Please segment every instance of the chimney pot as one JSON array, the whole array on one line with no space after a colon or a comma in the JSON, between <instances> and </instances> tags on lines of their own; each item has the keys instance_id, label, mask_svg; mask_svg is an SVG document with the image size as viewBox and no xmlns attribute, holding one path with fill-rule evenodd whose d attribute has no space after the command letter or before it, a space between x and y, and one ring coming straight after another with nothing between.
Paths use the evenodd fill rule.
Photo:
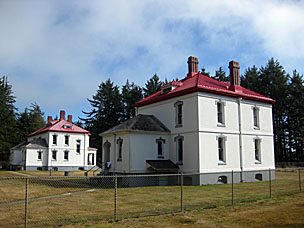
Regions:
<instances>
[{"instance_id":1,"label":"chimney pot","mask_svg":"<svg viewBox=\"0 0 304 228\"><path fill-rule=\"evenodd\" d=\"M68 122L72 123L72 115L68 115Z\"/></svg>"},{"instance_id":2,"label":"chimney pot","mask_svg":"<svg viewBox=\"0 0 304 228\"><path fill-rule=\"evenodd\" d=\"M47 122L49 125L52 121L52 116L48 116Z\"/></svg>"},{"instance_id":3,"label":"chimney pot","mask_svg":"<svg viewBox=\"0 0 304 228\"><path fill-rule=\"evenodd\" d=\"M65 120L65 112L66 111L62 110L60 112L60 120Z\"/></svg>"},{"instance_id":4,"label":"chimney pot","mask_svg":"<svg viewBox=\"0 0 304 228\"><path fill-rule=\"evenodd\" d=\"M188 59L187 64L188 62L188 72L187 76L188 78L193 76L194 75L198 73L198 62L199 64L198 58L193 56L189 56Z\"/></svg>"}]
</instances>

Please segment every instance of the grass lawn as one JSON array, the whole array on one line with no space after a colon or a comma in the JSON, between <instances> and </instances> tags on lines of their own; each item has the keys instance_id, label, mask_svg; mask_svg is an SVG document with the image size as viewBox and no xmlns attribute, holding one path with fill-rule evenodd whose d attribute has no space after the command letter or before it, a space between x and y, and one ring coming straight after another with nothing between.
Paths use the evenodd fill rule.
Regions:
<instances>
[{"instance_id":1,"label":"grass lawn","mask_svg":"<svg viewBox=\"0 0 304 228\"><path fill-rule=\"evenodd\" d=\"M240 228L247 221L257 219L266 222L259 217L259 212L267 214L267 211L260 209L254 212L254 207L269 207L269 211L278 210L275 215L287 216L291 213L290 217L297 218L299 210L301 213L300 220L294 218L293 222L300 222L303 226L303 200L303 194L298 194L293 196L281 197L287 194L299 193L298 172L277 172L276 177L271 186L273 199L269 199L269 182L265 181L252 183L242 183L234 184L234 200L235 206L231 208L231 184L198 186L183 186L183 207L188 213L147 217L133 221L151 221L151 227L157 227L158 221L164 220L164 227L171 223L175 226L197 226L202 222L208 222L215 227L223 221L226 221L222 227L229 227L229 220L233 226L235 221L240 221ZM73 227L79 224L88 224L94 226L94 222L100 221L103 226L114 226L109 221L113 220L114 208L114 188L100 188L102 185L87 185L89 178L79 177L72 177L66 178L60 177L50 178L46 175L39 178L29 178L28 187L28 195L30 200L28 204L28 227L52 227L69 225ZM117 219L129 219L115 224L115 225L123 226L133 220L128 218L179 212L181 205L180 201L181 191L180 186L156 186L152 187L117 188ZM25 178L21 176L3 178L4 174L0 171L0 227L17 227L22 225L24 218L24 203L13 205L1 206L1 204L25 199ZM290 204L294 204L289 211L281 210L279 204L283 207ZM249 202L250 207L247 215L244 210L247 204L239 204L243 202ZM33 201L32 200L55 195L60 197ZM105 178L104 182L112 185L113 178ZM304 183L304 175L302 171L302 183ZM254 222L249 222L248 227L255 227L250 225ZM273 219L270 214L268 219ZM302 205L302 209L298 209ZM78 225L81 227L86 225Z\"/></svg>"}]
</instances>

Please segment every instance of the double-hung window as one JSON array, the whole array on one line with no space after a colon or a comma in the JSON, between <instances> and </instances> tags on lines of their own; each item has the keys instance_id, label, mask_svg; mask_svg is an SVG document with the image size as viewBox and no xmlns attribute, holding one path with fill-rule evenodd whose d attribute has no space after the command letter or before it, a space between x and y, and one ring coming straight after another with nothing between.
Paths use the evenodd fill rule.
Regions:
<instances>
[{"instance_id":1,"label":"double-hung window","mask_svg":"<svg viewBox=\"0 0 304 228\"><path fill-rule=\"evenodd\" d=\"M259 129L260 128L259 119L259 108L255 106L255 107L252 108L253 112L253 125L255 129Z\"/></svg>"},{"instance_id":2,"label":"double-hung window","mask_svg":"<svg viewBox=\"0 0 304 228\"><path fill-rule=\"evenodd\" d=\"M57 159L57 152L58 151L54 150L52 152L52 160L56 161Z\"/></svg>"},{"instance_id":3,"label":"double-hung window","mask_svg":"<svg viewBox=\"0 0 304 228\"><path fill-rule=\"evenodd\" d=\"M175 110L175 123L176 127L182 127L183 121L183 101L178 101L174 104Z\"/></svg>"},{"instance_id":4,"label":"double-hung window","mask_svg":"<svg viewBox=\"0 0 304 228\"><path fill-rule=\"evenodd\" d=\"M117 161L122 161L122 155L123 143L123 139L119 138L117 141L118 147L118 156Z\"/></svg>"},{"instance_id":5,"label":"double-hung window","mask_svg":"<svg viewBox=\"0 0 304 228\"><path fill-rule=\"evenodd\" d=\"M156 139L157 149L157 154L158 158L164 158L164 148L165 140L160 137L159 139Z\"/></svg>"},{"instance_id":6,"label":"double-hung window","mask_svg":"<svg viewBox=\"0 0 304 228\"><path fill-rule=\"evenodd\" d=\"M69 145L69 135L65 135L65 145Z\"/></svg>"},{"instance_id":7,"label":"double-hung window","mask_svg":"<svg viewBox=\"0 0 304 228\"><path fill-rule=\"evenodd\" d=\"M177 159L177 163L178 165L182 165L183 163L183 151L184 137L179 135L175 137L176 147Z\"/></svg>"},{"instance_id":8,"label":"double-hung window","mask_svg":"<svg viewBox=\"0 0 304 228\"><path fill-rule=\"evenodd\" d=\"M42 151L38 151L37 154L38 157L37 158L38 160L42 160Z\"/></svg>"},{"instance_id":9,"label":"double-hung window","mask_svg":"<svg viewBox=\"0 0 304 228\"><path fill-rule=\"evenodd\" d=\"M76 154L78 154L79 156L81 149L81 140L76 140Z\"/></svg>"},{"instance_id":10,"label":"double-hung window","mask_svg":"<svg viewBox=\"0 0 304 228\"><path fill-rule=\"evenodd\" d=\"M221 127L225 126L225 102L224 102L220 100L218 101L216 101L217 111L217 126L221 126Z\"/></svg>"},{"instance_id":11,"label":"double-hung window","mask_svg":"<svg viewBox=\"0 0 304 228\"><path fill-rule=\"evenodd\" d=\"M69 151L64 151L64 161L68 161L69 159Z\"/></svg>"},{"instance_id":12,"label":"double-hung window","mask_svg":"<svg viewBox=\"0 0 304 228\"><path fill-rule=\"evenodd\" d=\"M51 137L53 137L53 145L57 145L57 135L55 134Z\"/></svg>"},{"instance_id":13,"label":"double-hung window","mask_svg":"<svg viewBox=\"0 0 304 228\"><path fill-rule=\"evenodd\" d=\"M226 137L224 136L217 136L218 152L218 164L221 165L225 165L226 163Z\"/></svg>"},{"instance_id":14,"label":"double-hung window","mask_svg":"<svg viewBox=\"0 0 304 228\"><path fill-rule=\"evenodd\" d=\"M255 158L255 162L256 164L260 164L261 162L261 139L259 138L255 138L254 141L254 148Z\"/></svg>"}]
</instances>

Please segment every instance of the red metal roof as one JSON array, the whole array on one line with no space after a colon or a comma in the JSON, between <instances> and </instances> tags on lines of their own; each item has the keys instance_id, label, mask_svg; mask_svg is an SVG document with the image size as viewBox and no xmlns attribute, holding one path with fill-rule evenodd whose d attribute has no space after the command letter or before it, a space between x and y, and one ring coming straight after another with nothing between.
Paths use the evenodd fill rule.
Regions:
<instances>
[{"instance_id":1,"label":"red metal roof","mask_svg":"<svg viewBox=\"0 0 304 228\"><path fill-rule=\"evenodd\" d=\"M273 104L276 101L272 99L240 86L236 86L232 89L230 89L230 83L222 82L204 75L200 73L196 73L191 77L187 77L180 81L178 85L174 83L177 87L171 91L167 93L163 94L159 91L146 98L143 99L134 104L134 107L139 107L158 102L172 98L188 94L195 92L202 92L220 95L231 97L239 98ZM169 82L166 86L170 84Z\"/></svg>"},{"instance_id":2,"label":"red metal roof","mask_svg":"<svg viewBox=\"0 0 304 228\"><path fill-rule=\"evenodd\" d=\"M79 133L88 134L90 137L90 132L79 127L78 126L63 119L61 120L57 120L53 121L49 124L48 124L44 127L30 134L29 135L29 136L33 136L47 132L51 131L52 132L58 132L75 133Z\"/></svg>"}]
</instances>

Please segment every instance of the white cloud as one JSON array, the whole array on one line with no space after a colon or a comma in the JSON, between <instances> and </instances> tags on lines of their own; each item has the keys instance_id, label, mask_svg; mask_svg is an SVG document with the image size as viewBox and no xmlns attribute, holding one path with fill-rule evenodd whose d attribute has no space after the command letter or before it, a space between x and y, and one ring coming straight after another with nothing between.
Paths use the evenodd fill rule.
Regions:
<instances>
[{"instance_id":1,"label":"white cloud","mask_svg":"<svg viewBox=\"0 0 304 228\"><path fill-rule=\"evenodd\" d=\"M77 113L85 108L81 106L86 98L90 98L95 92L99 83L109 77L117 83L122 84L128 78L143 86L147 79L155 73L168 78L182 77L187 69L186 62L188 55L197 55L200 59L201 65L213 71L219 66L226 67L229 60L237 58L243 67L249 64L258 64L273 56L285 64L301 71L297 65L293 67L292 62L300 63L304 58L304 24L303 1L243 1L239 0L233 1L202 1L198 0L188 1L181 0L175 1L148 0L112 1L17 1L1 0L0 5L0 51L0 73L8 75L18 100L27 105L31 102L37 101L43 109L48 111L64 107L78 107Z\"/></svg>"}]
</instances>

